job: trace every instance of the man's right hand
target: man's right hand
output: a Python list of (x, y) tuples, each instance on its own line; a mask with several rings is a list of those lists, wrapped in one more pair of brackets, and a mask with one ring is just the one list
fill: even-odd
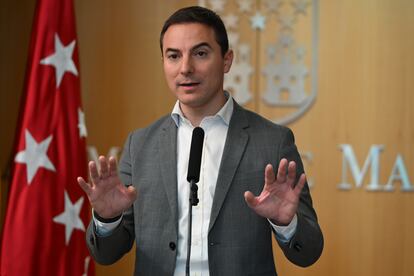
[(85, 192), (87, 195), (91, 205), (95, 212), (102, 218), (113, 218), (118, 216), (132, 205), (137, 196), (136, 190), (132, 185), (127, 187), (122, 184), (118, 175), (116, 161), (114, 157), (110, 157), (108, 162), (104, 156), (100, 156), (99, 159), (100, 169), (98, 170), (96, 163), (93, 161), (89, 162), (90, 183), (87, 183), (82, 177), (78, 177), (77, 180), (80, 186)]

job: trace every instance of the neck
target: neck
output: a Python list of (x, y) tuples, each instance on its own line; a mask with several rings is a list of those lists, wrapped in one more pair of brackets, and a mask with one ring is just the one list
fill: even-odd
[(210, 116), (214, 116), (225, 104), (227, 100), (224, 94), (225, 93), (223, 93), (212, 102), (205, 106), (189, 106), (185, 105), (180, 102), (180, 107), (183, 114), (191, 123), (194, 127), (195, 127), (199, 126), (202, 120), (206, 117)]

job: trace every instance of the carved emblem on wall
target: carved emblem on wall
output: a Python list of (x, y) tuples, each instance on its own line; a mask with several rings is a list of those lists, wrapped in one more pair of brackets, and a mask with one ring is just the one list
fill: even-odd
[[(308, 110), (315, 101), (317, 93), (317, 78), (318, 0), (263, 0), (259, 1), (247, 0), (199, 0), (198, 5), (212, 9), (222, 17), (227, 29), (230, 45), (235, 53), (235, 59), (229, 74), (225, 78), (225, 89), (231, 92), (233, 96), (240, 104), (245, 105), (252, 101), (257, 96), (264, 105), (280, 109), (286, 109), (283, 115), (270, 119), (281, 124), (288, 124), (296, 120)], [(242, 33), (247, 34), (257, 39), (243, 40)], [(262, 81), (260, 85), (252, 85), (259, 77)], [(257, 91), (253, 91), (253, 87), (259, 87)]]

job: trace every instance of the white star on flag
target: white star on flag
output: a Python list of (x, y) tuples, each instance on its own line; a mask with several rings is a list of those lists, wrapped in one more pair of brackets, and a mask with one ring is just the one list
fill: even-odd
[(54, 222), (65, 225), (65, 241), (68, 246), (73, 230), (77, 229), (85, 231), (84, 225), (79, 215), (84, 199), (82, 196), (75, 204), (72, 204), (67, 192), (65, 190), (65, 207), (64, 212), (53, 218)]
[(25, 139), (26, 149), (17, 153), (15, 158), (15, 162), (20, 163), (25, 163), (27, 170), (27, 177), (28, 185), (30, 185), (36, 173), (41, 166), (47, 169), (52, 171), (56, 171), (56, 170), (53, 164), (50, 160), (47, 155), (48, 148), (52, 139), (52, 134), (44, 140), (38, 143), (36, 141), (27, 129), (25, 131)]
[(87, 131), (85, 121), (85, 116), (84, 112), (82, 112), (81, 108), (78, 108), (78, 120), (79, 136), (82, 137), (87, 137)]
[(55, 53), (52, 54), (41, 60), (40, 64), (46, 65), (50, 65), (55, 67), (56, 77), (56, 87), (59, 87), (65, 72), (70, 72), (77, 76), (78, 74), (76, 67), (72, 59), (72, 56), (74, 49), (76, 41), (74, 40), (70, 43), (64, 47), (63, 45), (58, 35), (59, 34), (55, 34)]
[(258, 12), (256, 12), (256, 14), (250, 18), (251, 23), (251, 27), (254, 29), (256, 29), (263, 30), (265, 27), (265, 23), (266, 17), (262, 15)]

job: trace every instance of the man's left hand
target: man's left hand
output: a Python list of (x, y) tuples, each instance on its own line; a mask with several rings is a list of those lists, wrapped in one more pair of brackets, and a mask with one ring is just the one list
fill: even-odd
[(304, 186), (306, 181), (306, 175), (303, 173), (296, 184), (296, 163), (292, 161), (288, 163), (287, 159), (283, 158), (280, 162), (276, 177), (272, 164), (268, 164), (265, 169), (265, 181), (263, 190), (259, 196), (255, 196), (249, 190), (244, 193), (245, 200), (249, 207), (255, 211), (258, 215), (270, 219), (275, 224), (281, 226), (285, 226), (289, 224), (293, 218), (297, 210), (301, 191)]

